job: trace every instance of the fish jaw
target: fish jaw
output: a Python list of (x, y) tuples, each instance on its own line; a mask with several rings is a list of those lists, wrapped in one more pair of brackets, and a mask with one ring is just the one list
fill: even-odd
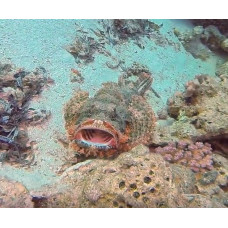
[(118, 146), (118, 142), (114, 134), (110, 133), (109, 131), (101, 130), (97, 128), (91, 127), (83, 127), (78, 130), (75, 135), (75, 142), (81, 145), (82, 146), (88, 147), (93, 146), (98, 148), (99, 149), (106, 149), (117, 148)]
[(74, 132), (71, 133), (72, 137), (71, 138), (78, 146), (88, 148), (94, 148), (102, 150), (115, 149), (117, 150), (119, 147), (119, 137), (122, 137), (119, 133), (111, 124), (106, 121), (99, 120), (93, 119), (89, 119), (75, 127)]

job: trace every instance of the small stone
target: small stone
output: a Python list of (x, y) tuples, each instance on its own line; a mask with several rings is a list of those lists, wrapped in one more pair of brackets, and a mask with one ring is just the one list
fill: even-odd
[(202, 177), (199, 181), (202, 185), (208, 185), (214, 183), (218, 175), (218, 172), (216, 171), (208, 171), (210, 172), (205, 172)]
[(225, 39), (221, 44), (222, 49), (227, 52), (228, 52), (228, 39)]
[(188, 201), (191, 202), (196, 198), (192, 195), (187, 195), (185, 196)]
[(168, 116), (167, 110), (165, 109), (163, 109), (157, 112), (157, 114), (159, 119), (162, 120), (166, 120)]
[(204, 30), (203, 26), (197, 26), (193, 28), (193, 33), (196, 35), (201, 35), (202, 34)]
[(104, 170), (104, 173), (115, 173), (117, 170), (114, 168), (108, 168)]

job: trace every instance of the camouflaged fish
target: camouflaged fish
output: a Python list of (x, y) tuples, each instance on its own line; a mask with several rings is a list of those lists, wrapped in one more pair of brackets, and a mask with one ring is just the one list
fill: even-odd
[(65, 106), (64, 114), (66, 125), (65, 125), (70, 143), (70, 148), (78, 153), (86, 156), (99, 157), (112, 157), (118, 154), (129, 150), (139, 144), (145, 144), (149, 143), (153, 135), (155, 124), (155, 117), (152, 109), (143, 96), (147, 90), (151, 87), (152, 81), (151, 73), (139, 70), (136, 72), (129, 71), (121, 76), (120, 77), (117, 83), (112, 82), (104, 83), (101, 89), (93, 97), (89, 98), (88, 92), (82, 91), (76, 92), (76, 93)]

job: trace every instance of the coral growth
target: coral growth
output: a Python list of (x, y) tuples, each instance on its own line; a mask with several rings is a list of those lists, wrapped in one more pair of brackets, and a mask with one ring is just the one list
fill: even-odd
[(194, 142), (200, 141), (201, 142), (209, 142), (216, 153), (218, 148), (225, 155), (227, 155), (227, 143), (226, 143), (228, 136), (228, 85), (227, 78), (221, 77), (211, 77), (207, 75), (197, 75), (195, 79), (186, 83), (185, 90), (184, 92), (176, 92), (168, 101), (168, 105), (167, 110), (170, 117), (174, 118), (166, 128), (158, 126), (152, 144), (155, 146), (162, 145), (167, 142), (183, 140), (190, 140)]
[(26, 131), (26, 123), (38, 123), (47, 118), (50, 113), (43, 110), (38, 111), (28, 107), (29, 105), (29, 100), (35, 95), (39, 94), (44, 86), (48, 81), (45, 76), (45, 69), (41, 67), (42, 68), (38, 68), (33, 72), (28, 72), (21, 69), (16, 69), (13, 65), (7, 64), (0, 64), (0, 143), (1, 141), (0, 150), (0, 161), (16, 161), (24, 164), (26, 158), (28, 154), (27, 153), (31, 147), (28, 143), (29, 140)]
[(228, 133), (228, 127), (227, 123), (228, 113), (227, 107), (228, 97), (228, 85), (227, 81), (219, 78), (215, 78), (205, 75), (200, 75), (196, 76), (194, 80), (187, 83), (186, 85), (186, 89), (183, 93), (179, 93), (173, 96), (175, 97), (169, 99), (168, 104), (168, 112), (170, 116), (176, 119), (181, 119), (181, 116), (185, 116), (189, 122), (191, 122), (205, 140), (207, 138), (211, 138), (217, 136), (221, 136)]
[(193, 171), (197, 172), (201, 171), (210, 170), (213, 168), (212, 163), (212, 150), (211, 145), (207, 143), (203, 144), (202, 142), (190, 143), (188, 143), (184, 141), (180, 141), (177, 143), (172, 142), (167, 145), (167, 146), (163, 147), (159, 147), (155, 149), (155, 152), (162, 155), (163, 156), (165, 160), (170, 162), (184, 165), (190, 167)]
[(142, 143), (148, 143), (152, 137), (155, 125), (155, 120), (153, 111), (143, 96), (150, 87), (152, 82), (152, 78), (149, 72), (144, 66), (135, 65), (120, 77), (118, 83), (105, 83), (101, 89), (95, 94), (93, 98), (88, 98), (88, 94), (80, 91), (68, 102), (65, 108), (65, 114), (66, 128), (71, 142), (70, 144), (73, 149), (79, 153), (88, 156), (110, 157), (124, 151), (129, 150), (136, 145)]

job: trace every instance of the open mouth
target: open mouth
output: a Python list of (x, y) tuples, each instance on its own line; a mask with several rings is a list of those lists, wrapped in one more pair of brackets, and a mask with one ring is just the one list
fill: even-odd
[(102, 129), (89, 127), (85, 127), (78, 130), (75, 135), (75, 142), (81, 146), (82, 147), (95, 147), (99, 149), (105, 150), (118, 147), (117, 146), (117, 141), (115, 136), (110, 132)]

